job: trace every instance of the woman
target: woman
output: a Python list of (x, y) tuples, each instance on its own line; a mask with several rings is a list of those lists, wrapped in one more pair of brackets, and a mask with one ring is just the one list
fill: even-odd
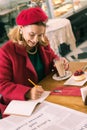
[[(59, 58), (53, 51), (50, 47), (49, 42), (46, 36), (45, 35), (46, 27), (46, 23), (48, 19), (47, 15), (45, 14), (41, 8), (37, 7), (36, 8), (32, 8), (24, 10), (20, 12), (16, 19), (17, 26), (15, 27), (11, 30), (10, 31), (8, 35), (10, 40), (5, 43), (0, 49), (0, 92), (3, 96), (4, 104), (6, 105), (2, 106), (0, 106), (2, 114), (3, 112), (5, 107), (3, 106), (7, 105), (10, 101), (14, 99), (17, 100), (38, 99), (44, 91), (45, 90), (41, 87), (43, 86), (33, 87), (33, 85), (27, 80), (30, 79), (37, 84), (39, 81), (43, 79), (46, 75), (50, 73), (53, 68), (53, 60), (57, 58), (58, 60)], [(68, 68), (68, 63), (63, 57), (63, 61), (66, 69)]]

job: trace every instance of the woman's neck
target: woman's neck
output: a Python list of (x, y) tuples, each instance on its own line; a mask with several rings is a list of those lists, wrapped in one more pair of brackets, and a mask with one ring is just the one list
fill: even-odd
[(27, 50), (28, 54), (32, 54), (33, 55), (37, 53), (37, 46), (33, 46), (35, 47), (30, 48), (32, 47), (28, 47)]

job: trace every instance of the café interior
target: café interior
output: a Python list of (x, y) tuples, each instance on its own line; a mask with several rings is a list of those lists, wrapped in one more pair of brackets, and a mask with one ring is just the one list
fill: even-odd
[[(29, 8), (38, 6), (44, 10), (47, 14), (49, 17), (49, 19), (47, 23), (47, 27), (46, 34), (50, 42), (50, 45), (55, 52), (57, 54), (66, 58), (69, 62), (70, 72), (72, 72), (72, 74), (68, 75), (69, 77), (61, 79), (55, 77), (55, 74), (53, 77), (53, 73), (49, 75), (43, 80), (38, 84), (40, 84), (44, 86), (46, 90), (49, 90), (49, 85), (51, 90), (54, 90), (54, 86), (56, 87), (61, 86), (59, 87), (64, 86), (65, 81), (75, 72), (75, 70), (83, 68), (87, 69), (87, 0), (42, 0), (38, 2), (38, 0), (37, 1), (33, 0), (0, 0), (0, 46), (1, 46), (8, 40), (8, 36), (7, 35), (10, 29), (16, 26), (15, 19), (18, 14), (21, 10)], [(54, 92), (57, 94), (51, 95), (47, 98), (47, 102), (48, 101), (76, 110), (86, 114), (87, 116), (87, 107), (82, 100), (81, 94), (80, 92), (80, 96), (78, 96), (75, 91), (75, 95), (67, 95), (65, 92), (65, 95), (60, 96), (61, 91), (58, 92)], [(78, 87), (76, 86), (83, 87), (87, 85), (86, 81), (87, 79), (83, 82), (85, 83), (81, 82), (79, 85), (79, 82), (75, 82), (74, 86), (77, 88)], [(72, 84), (68, 84), (71, 88), (72, 90), (73, 84), (71, 81), (68, 82)], [(68, 7), (66, 11), (63, 6)], [(17, 120), (12, 117), (11, 117), (13, 121)], [(79, 129), (73, 129), (76, 130), (81, 130)], [(65, 85), (67, 86), (67, 82)], [(22, 117), (21, 120), (23, 120)], [(62, 130), (67, 130), (65, 129), (64, 129)], [(68, 4), (67, 6), (65, 5)]]
[[(78, 61), (76, 60), (82, 61), (86, 59), (86, 55), (87, 49), (86, 45), (87, 37), (87, 21), (86, 23), (87, 17), (87, 1), (85, 0), (36, 0), (38, 1), (34, 0), (0, 0), (0, 46), (7, 40), (8, 40), (7, 34), (8, 34), (9, 29), (16, 25), (15, 20), (15, 18), (20, 11), (24, 9), (29, 8), (33, 6), (40, 6), (47, 14), (49, 18), (47, 31), (47, 35), (50, 41), (51, 46), (54, 51), (62, 56), (66, 57), (69, 61)], [(66, 51), (64, 52), (63, 48), (64, 48), (65, 47), (66, 47)], [(53, 37), (53, 32), (55, 32), (54, 35)], [(57, 34), (58, 36), (60, 38), (57, 38)], [(67, 46), (67, 48), (65, 44), (69, 45)], [(67, 11), (66, 9), (67, 6)], [(64, 47), (63, 46), (64, 44)]]

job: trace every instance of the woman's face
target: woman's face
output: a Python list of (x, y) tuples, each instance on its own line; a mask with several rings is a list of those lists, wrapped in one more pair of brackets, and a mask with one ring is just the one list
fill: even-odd
[(41, 25), (27, 25), (29, 26), (22, 27), (22, 31), (23, 37), (28, 45), (28, 46), (33, 47), (39, 42), (37, 41), (40, 41), (43, 37), (45, 33), (46, 27), (45, 27)]

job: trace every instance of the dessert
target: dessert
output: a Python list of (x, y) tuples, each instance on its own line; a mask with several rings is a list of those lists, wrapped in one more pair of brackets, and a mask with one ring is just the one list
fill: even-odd
[(76, 70), (74, 74), (74, 78), (76, 81), (80, 81), (85, 79), (86, 77), (86, 76), (83, 70)]

